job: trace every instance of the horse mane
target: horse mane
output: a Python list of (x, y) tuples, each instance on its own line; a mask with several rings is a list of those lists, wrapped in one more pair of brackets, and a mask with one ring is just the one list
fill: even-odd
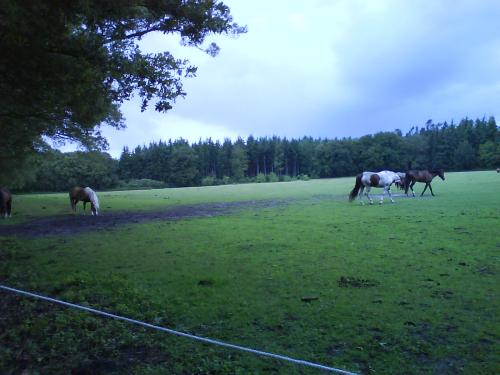
[(89, 187), (84, 188), (84, 189), (88, 195), (91, 202), (98, 211), (99, 209), (99, 201), (97, 195), (90, 187)]

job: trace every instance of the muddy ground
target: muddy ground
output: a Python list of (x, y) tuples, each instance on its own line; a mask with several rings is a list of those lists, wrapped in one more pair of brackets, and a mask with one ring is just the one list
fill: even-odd
[(170, 221), (191, 218), (209, 217), (225, 215), (236, 212), (241, 209), (250, 208), (260, 209), (286, 205), (288, 201), (282, 200), (269, 200), (265, 201), (246, 201), (191, 205), (172, 207), (161, 211), (143, 212), (105, 212), (97, 216), (78, 214), (71, 214), (40, 218), (18, 224), (0, 226), (0, 236), (39, 237), (54, 235), (72, 235), (90, 231), (103, 230), (109, 230), (121, 225), (129, 224), (142, 223), (157, 220), (165, 220)]
[[(134, 211), (129, 212), (125, 211), (117, 212), (105, 211), (96, 216), (91, 216), (89, 210), (87, 216), (81, 213), (38, 218), (18, 224), (8, 225), (0, 225), (0, 236), (39, 237), (54, 235), (72, 235), (90, 231), (103, 230), (110, 230), (120, 225), (142, 223), (152, 221), (168, 221), (184, 219), (228, 215), (242, 209), (261, 209), (287, 205), (295, 199), (278, 199), (276, 200), (259, 200), (201, 204), (169, 207), (161, 211), (142, 212)], [(347, 196), (341, 195), (324, 194), (311, 196), (312, 202), (337, 200), (338, 201), (347, 201)], [(395, 193), (393, 198), (408, 198), (403, 194)], [(372, 194), (373, 201), (378, 204), (379, 194)], [(390, 204), (387, 195), (384, 203)], [(368, 203), (365, 197), (364, 202)]]

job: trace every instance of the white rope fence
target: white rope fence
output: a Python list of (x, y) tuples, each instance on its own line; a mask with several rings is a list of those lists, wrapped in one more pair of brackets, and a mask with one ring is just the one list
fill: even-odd
[(213, 339), (201, 337), (186, 333), (136, 320), (120, 316), (95, 309), (67, 302), (48, 297), (25, 291), (13, 288), (0, 284), (0, 289), (25, 296), (31, 297), (77, 309), (119, 320), (157, 330), (179, 336), (207, 343), (221, 346), (254, 354), (273, 358), (309, 367), (344, 375), (357, 375), (356, 373), (307, 361), (254, 349), (228, 343)]

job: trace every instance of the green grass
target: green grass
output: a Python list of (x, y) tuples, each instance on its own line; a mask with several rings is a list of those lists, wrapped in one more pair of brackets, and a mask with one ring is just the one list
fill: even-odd
[[(175, 205), (262, 199), (290, 200), (287, 205), (263, 209), (247, 209), (232, 215), (167, 222), (157, 221), (67, 237), (28, 239), (0, 237), (0, 279), (3, 283), (199, 335), (368, 374), (497, 374), (500, 361), (499, 286), (499, 175), (492, 172), (448, 173), (445, 181), (435, 180), (433, 187), (437, 196), (413, 199), (396, 198), (397, 204), (367, 206), (347, 202), (346, 197), (355, 179), (314, 180), (283, 183), (236, 185), (212, 187), (99, 193), (103, 212), (161, 210)], [(46, 373), (90, 372), (154, 374), (313, 373), (317, 371), (153, 332), (41, 302), (32, 301), (0, 292), (0, 373), (19, 373), (26, 369)], [(1, 225), (12, 225), (34, 217), (69, 213), (67, 194), (14, 196), (14, 219)], [(302, 301), (303, 297), (315, 297), (311, 302)]]

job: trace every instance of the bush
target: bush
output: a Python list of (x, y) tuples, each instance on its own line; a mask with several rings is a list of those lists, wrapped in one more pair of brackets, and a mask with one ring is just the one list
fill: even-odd
[(310, 177), (306, 174), (302, 174), (298, 176), (298, 179), (301, 180), (306, 181), (310, 180)]
[(227, 185), (232, 183), (232, 179), (228, 176), (224, 176), (222, 179), (222, 184)]
[(201, 182), (202, 186), (213, 186), (218, 184), (216, 178), (212, 176), (207, 176), (201, 179), (203, 180)]
[(266, 182), (266, 177), (263, 173), (259, 173), (255, 178), (255, 182), (259, 183), (263, 183)]
[(268, 175), (267, 176), (267, 181), (270, 182), (279, 182), (279, 179), (277, 175), (273, 172)]
[(161, 181), (150, 179), (132, 179), (127, 181), (119, 181), (117, 189), (132, 190), (151, 189), (157, 189), (169, 187), (166, 183)]
[(285, 182), (289, 182), (293, 180), (292, 179), (289, 175), (285, 175), (281, 176), (281, 181)]

